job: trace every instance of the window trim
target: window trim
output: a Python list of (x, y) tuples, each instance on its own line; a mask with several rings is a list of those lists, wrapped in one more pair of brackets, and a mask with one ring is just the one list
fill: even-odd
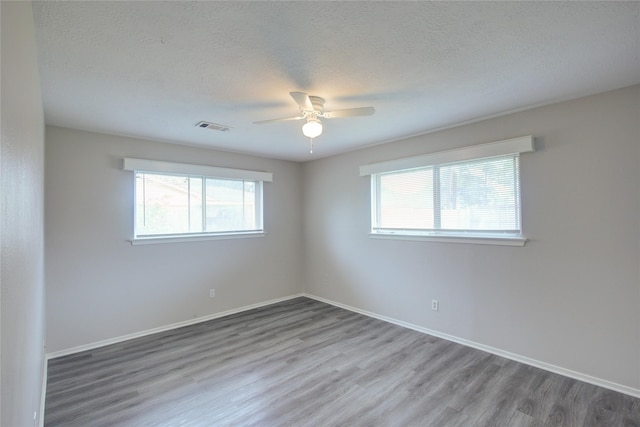
[(507, 246), (525, 246), (528, 239), (523, 236), (477, 235), (467, 234), (462, 233), (456, 234), (441, 234), (435, 233), (413, 234), (407, 234), (391, 232), (382, 232), (378, 233), (370, 232), (369, 237), (376, 239), (407, 240), (412, 241), (424, 241), (446, 243), (458, 243), (477, 244)]
[(449, 150), (386, 161), (360, 166), (360, 176), (371, 176), (371, 224), (369, 236), (373, 238), (408, 240), (420, 240), (436, 242), (481, 244), (497, 245), (524, 246), (528, 239), (522, 235), (521, 212), (521, 203), (518, 199), (518, 214), (520, 218), (520, 233), (461, 230), (411, 230), (407, 229), (381, 230), (376, 230), (374, 226), (378, 217), (380, 207), (378, 201), (380, 187), (375, 182), (378, 176), (385, 173), (399, 172), (460, 162), (479, 160), (497, 157), (512, 155), (535, 151), (534, 140), (532, 135), (470, 146)]
[(123, 169), (136, 172), (163, 173), (167, 174), (205, 176), (209, 178), (220, 178), (269, 182), (273, 182), (273, 174), (268, 172), (226, 168), (211, 166), (169, 162), (131, 158), (123, 158)]
[(265, 237), (263, 210), (264, 204), (263, 197), (264, 191), (263, 182), (272, 182), (274, 174), (267, 172), (226, 168), (212, 166), (188, 164), (153, 160), (130, 158), (124, 158), (122, 169), (133, 172), (135, 186), (136, 173), (157, 173), (157, 174), (207, 178), (250, 181), (256, 181), (256, 192), (258, 196), (256, 201), (260, 228), (255, 230), (247, 230), (212, 232), (147, 235), (137, 236), (135, 228), (136, 214), (135, 197), (134, 193), (134, 226), (132, 238), (128, 241), (133, 245), (154, 244), (227, 239), (261, 237)]
[(242, 232), (210, 234), (205, 233), (197, 234), (181, 234), (169, 236), (167, 235), (163, 235), (133, 238), (128, 241), (133, 245), (144, 245), (151, 244), (174, 243), (192, 242), (199, 241), (216, 240), (239, 239), (248, 238), (265, 237), (266, 233), (263, 231), (251, 231), (249, 232)]
[(534, 139), (532, 135), (475, 145), (449, 150), (409, 157), (386, 161), (360, 166), (360, 176), (364, 176), (387, 172), (395, 172), (431, 166), (500, 156), (512, 154), (516, 154), (534, 151)]

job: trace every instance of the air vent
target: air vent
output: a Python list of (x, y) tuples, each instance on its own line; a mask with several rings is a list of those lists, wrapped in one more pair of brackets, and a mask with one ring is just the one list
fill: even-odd
[(228, 132), (231, 128), (228, 126), (222, 125), (204, 121), (200, 121), (200, 122), (196, 124), (196, 127), (213, 130), (224, 132)]

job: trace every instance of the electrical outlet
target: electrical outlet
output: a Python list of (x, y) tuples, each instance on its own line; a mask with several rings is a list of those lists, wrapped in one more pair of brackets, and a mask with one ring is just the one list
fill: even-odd
[(211, 298), (215, 298), (215, 289), (210, 289), (209, 292), (209, 297)]
[(437, 311), (439, 311), (439, 301), (434, 299), (433, 298), (431, 306), (432, 310)]

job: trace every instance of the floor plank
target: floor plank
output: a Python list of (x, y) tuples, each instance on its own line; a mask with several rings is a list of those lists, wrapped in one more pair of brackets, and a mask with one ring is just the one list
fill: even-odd
[(45, 426), (448, 426), (528, 426), (609, 426), (640, 427), (640, 400), (427, 335), (306, 298), (296, 299), (133, 340), (50, 360), (45, 408)]

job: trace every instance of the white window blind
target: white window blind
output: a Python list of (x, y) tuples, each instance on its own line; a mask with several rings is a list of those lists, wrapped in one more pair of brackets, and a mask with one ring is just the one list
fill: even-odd
[[(372, 193), (372, 234), (416, 236), (470, 236), (490, 238), (522, 238), (520, 194), (520, 152), (503, 153), (507, 151), (533, 150), (533, 137), (527, 137), (529, 144), (523, 144), (524, 138), (488, 144), (492, 150), (483, 152), (483, 145), (360, 167), (362, 175), (371, 172)], [(397, 165), (412, 165), (411, 169), (393, 170), (393, 162)], [(490, 154), (490, 157), (470, 158), (469, 151), (474, 155)], [(438, 163), (434, 160), (461, 159), (466, 160)], [(417, 157), (428, 165), (415, 167)], [(503, 154), (495, 154), (498, 145)]]
[(134, 170), (135, 182), (135, 198), (134, 241), (165, 239), (182, 239), (189, 237), (242, 235), (263, 233), (262, 198), (263, 179), (271, 181), (271, 173), (204, 166), (134, 159), (124, 159), (124, 170)]

